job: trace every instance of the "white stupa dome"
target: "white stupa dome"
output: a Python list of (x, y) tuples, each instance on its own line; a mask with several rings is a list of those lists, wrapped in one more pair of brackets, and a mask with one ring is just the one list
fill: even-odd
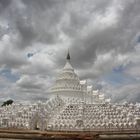
[(85, 92), (84, 86), (81, 84), (80, 83), (79, 77), (77, 75), (74, 71), (74, 69), (71, 64), (70, 61), (70, 56), (69, 52), (68, 52), (66, 60), (66, 63), (64, 67), (56, 80), (55, 84), (54, 85), (51, 89), (51, 94), (56, 95), (54, 94), (60, 95), (64, 97), (70, 97), (74, 96), (73, 97), (77, 96), (78, 98), (83, 95), (83, 92)]

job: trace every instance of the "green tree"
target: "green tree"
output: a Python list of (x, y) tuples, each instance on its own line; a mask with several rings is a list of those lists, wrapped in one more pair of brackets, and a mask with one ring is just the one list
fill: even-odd
[(2, 103), (4, 104), (0, 105), (3, 107), (3, 106), (7, 106), (12, 104), (14, 101), (10, 99), (8, 100)]

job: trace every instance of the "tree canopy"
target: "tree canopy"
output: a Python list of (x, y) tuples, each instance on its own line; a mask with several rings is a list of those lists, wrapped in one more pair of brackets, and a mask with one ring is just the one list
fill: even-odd
[(7, 106), (12, 104), (14, 101), (10, 99), (8, 100), (2, 103), (4, 104), (0, 105), (3, 107), (3, 106)]

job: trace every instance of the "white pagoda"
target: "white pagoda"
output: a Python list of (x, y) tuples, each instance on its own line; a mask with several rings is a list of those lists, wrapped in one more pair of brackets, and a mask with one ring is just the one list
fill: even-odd
[(140, 131), (140, 103), (133, 104), (125, 102), (124, 104), (115, 104), (111, 103), (109, 99), (105, 99), (103, 94), (102, 94), (97, 90), (93, 90), (92, 86), (88, 86), (86, 81), (80, 81), (73, 68), (70, 62), (70, 55), (68, 51), (66, 63), (62, 71), (57, 78), (55, 83), (50, 92), (51, 98), (45, 102), (40, 102), (33, 104), (23, 105), (25, 104), (13, 104), (9, 106), (0, 107), (0, 128), (32, 129), (30, 130), (36, 129), (50, 131), (112, 131), (130, 131), (128, 132), (135, 131)]
[(93, 102), (103, 102), (104, 100), (104, 95), (100, 94), (99, 94), (98, 90), (93, 90), (93, 87), (87, 85), (87, 81), (85, 80), (80, 81), (79, 77), (77, 75), (74, 70), (74, 69), (71, 64), (70, 57), (70, 55), (69, 50), (66, 59), (66, 63), (64, 67), (56, 80), (56, 81), (52, 88), (51, 87), (50, 93), (51, 97), (58, 95), (63, 98), (69, 99), (73, 98), (78, 99), (82, 101)]

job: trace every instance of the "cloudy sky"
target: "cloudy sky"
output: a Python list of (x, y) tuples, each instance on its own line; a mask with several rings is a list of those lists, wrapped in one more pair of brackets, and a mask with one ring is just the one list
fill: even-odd
[(88, 79), (88, 83), (93, 85), (95, 89), (99, 88), (101, 92), (105, 93), (106, 97), (111, 97), (114, 102), (122, 102), (125, 100), (132, 102), (140, 102), (140, 7), (140, 0), (0, 0), (0, 102), (10, 98), (19, 101), (30, 101), (42, 99), (47, 99), (47, 90), (52, 85), (55, 80), (55, 78), (64, 65), (65, 63), (65, 59), (68, 48), (70, 49), (72, 65), (81, 79)]

